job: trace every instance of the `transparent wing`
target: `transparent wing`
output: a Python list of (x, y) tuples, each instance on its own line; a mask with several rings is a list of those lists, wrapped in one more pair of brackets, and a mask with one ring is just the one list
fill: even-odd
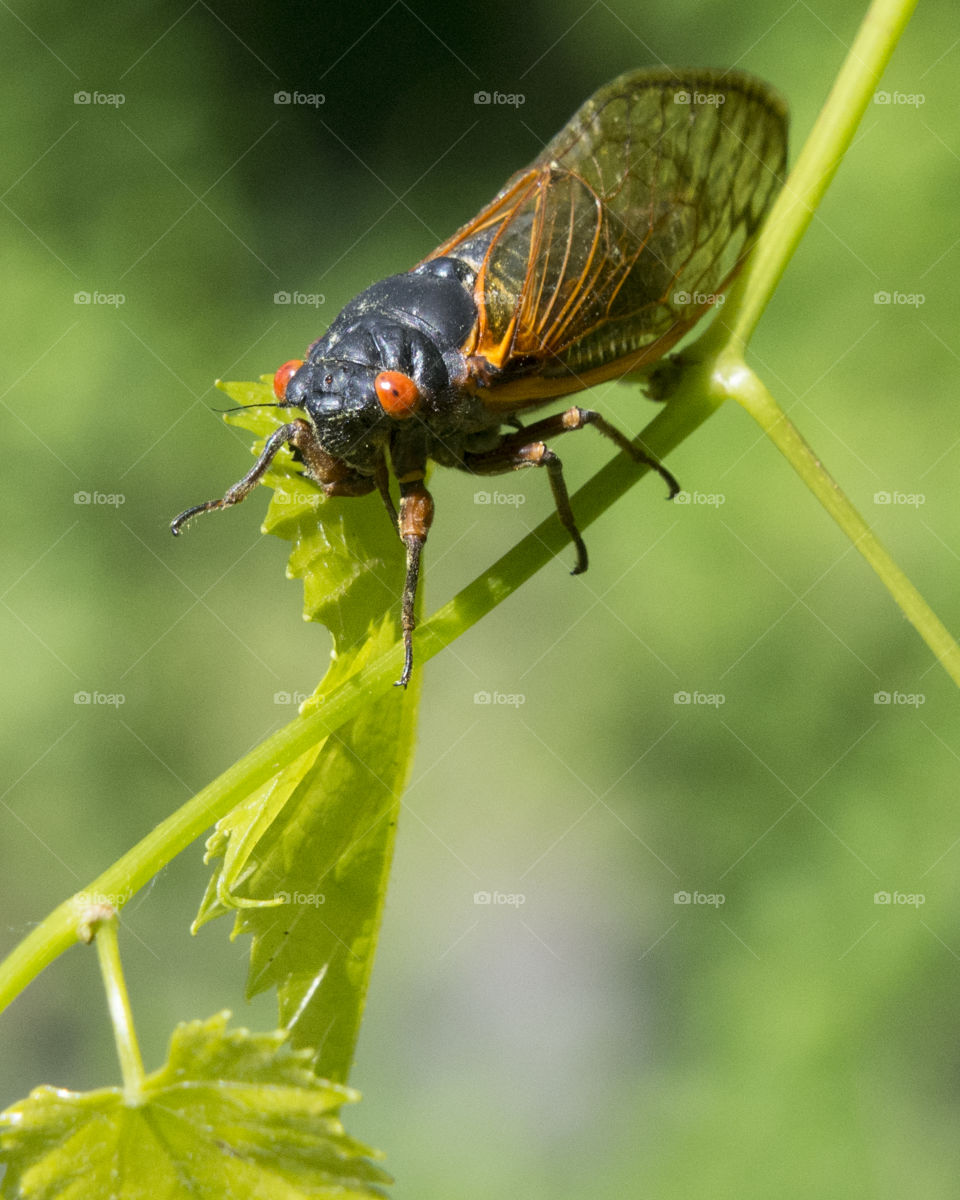
[(787, 118), (783, 102), (768, 85), (743, 73), (643, 71), (623, 75), (590, 98), (529, 167), (513, 177), (488, 207), (429, 257), (451, 255), (468, 261), (476, 272), (475, 295), (480, 318), (465, 352), (474, 358), (489, 390), (489, 402), (511, 408), (575, 390), (661, 358), (719, 297), (735, 275), (781, 183), (786, 157)]

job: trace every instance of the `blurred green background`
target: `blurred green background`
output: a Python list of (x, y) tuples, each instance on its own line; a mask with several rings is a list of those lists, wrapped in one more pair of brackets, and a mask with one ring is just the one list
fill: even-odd
[[(573, 580), (569, 552), (425, 670), (419, 752), (400, 830), (390, 899), (352, 1083), (365, 1092), (347, 1127), (386, 1151), (397, 1198), (872, 1197), (956, 1195), (960, 1009), (960, 740), (956, 691), (865, 565), (742, 412), (729, 405), (669, 460), (685, 489), (723, 502), (667, 506), (658, 481), (646, 480), (588, 533), (592, 569)], [(740, 66), (775, 82), (791, 103), (795, 157), (862, 17), (853, 4), (496, 2), (463, 10), (440, 1), (236, 6), (197, 4), (2, 5), (0, 241), (6, 301), (0, 336), (5, 533), (0, 590), (2, 797), (0, 836), (4, 949), (247, 749), (295, 715), (288, 696), (311, 691), (327, 657), (326, 631), (301, 624), (299, 585), (284, 580), (285, 545), (258, 535), (266, 495), (174, 542), (166, 524), (184, 506), (218, 494), (247, 468), (247, 439), (222, 425), (214, 378), (254, 378), (299, 353), (361, 287), (415, 262), (479, 208), (601, 82), (642, 64)], [(948, 627), (960, 631), (958, 109), (955, 4), (921, 4), (847, 158), (758, 331), (751, 361)], [(206, 878), (198, 843), (124, 910), (124, 948), (146, 1059), (158, 1065), (173, 1023), (229, 1007), (255, 1028), (272, 1024), (272, 1001), (242, 1002), (247, 944), (228, 942), (225, 923), (186, 936)], [(93, 956), (77, 949), (55, 964), (4, 1017), (0, 1105), (44, 1081), (81, 1089), (113, 1082), (118, 1074)], [(473, 480), (447, 472), (434, 477), (438, 514), (428, 552), (427, 609), (443, 603), (552, 509), (544, 479), (524, 475), (483, 483), (524, 503), (477, 505)], [(590, 401), (634, 431), (655, 412), (634, 387), (598, 388)], [(573, 488), (610, 456), (589, 433), (562, 448)], [(524, 94), (522, 107), (474, 105), (479, 90)], [(523, 904), (475, 904), (476, 891), (522, 895)], [(676, 692), (722, 696), (723, 704), (676, 704)], [(522, 704), (475, 704), (482, 691), (523, 697)], [(281, 91), (323, 97), (323, 103), (275, 104)], [(923, 903), (875, 904), (876, 892), (923, 897)], [(676, 892), (725, 897), (722, 904), (674, 902)], [(77, 704), (77, 692), (124, 698), (122, 703)], [(875, 303), (878, 291), (923, 303)]]

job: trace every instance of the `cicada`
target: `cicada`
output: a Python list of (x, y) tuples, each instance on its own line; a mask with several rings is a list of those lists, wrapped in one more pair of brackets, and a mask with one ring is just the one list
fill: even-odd
[[(545, 469), (559, 518), (576, 548), (575, 575), (587, 568), (587, 552), (570, 505), (560, 459), (549, 444), (561, 434), (591, 425), (639, 462), (654, 467), (674, 495), (679, 487), (670, 472), (597, 412), (577, 406), (524, 424), (527, 413), (555, 400), (645, 369), (660, 360), (722, 295), (736, 275), (781, 183), (786, 154), (787, 111), (768, 84), (741, 72), (661, 69), (631, 71), (598, 90), (528, 166), (514, 175), (482, 211), (410, 271), (386, 277), (351, 300), (300, 360), (286, 362), (275, 374), (277, 403), (299, 411), (268, 438), (253, 468), (220, 498), (189, 508), (171, 523), (176, 535), (192, 516), (240, 503), (261, 479), (281, 446), (293, 446), (307, 475), (329, 496), (358, 496), (378, 490), (406, 550), (406, 575), (400, 606), (405, 660), (398, 685), (407, 686), (413, 666), (414, 607), (423, 548), (433, 519), (434, 502), (424, 483), (429, 460), (483, 477), (530, 466)], [(391, 474), (399, 488), (399, 512), (390, 493)]]

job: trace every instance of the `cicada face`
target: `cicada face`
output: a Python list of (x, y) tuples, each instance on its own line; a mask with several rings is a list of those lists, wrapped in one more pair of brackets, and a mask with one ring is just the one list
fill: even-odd
[(376, 372), (373, 368), (332, 359), (317, 358), (303, 363), (286, 385), (281, 400), (283, 404), (303, 409), (307, 413), (320, 445), (327, 454), (364, 473), (372, 474), (389, 438), (389, 419), (377, 400), (375, 385)]

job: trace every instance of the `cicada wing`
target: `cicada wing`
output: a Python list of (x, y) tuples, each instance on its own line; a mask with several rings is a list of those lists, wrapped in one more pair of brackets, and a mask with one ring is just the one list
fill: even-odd
[(786, 157), (786, 114), (782, 101), (765, 83), (741, 73), (655, 71), (630, 72), (609, 84), (587, 101), (527, 170), (513, 177), (490, 205), (431, 256), (450, 255), (467, 260), (476, 271), (477, 330), (464, 350), (485, 366), (489, 404), (513, 408), (584, 387), (658, 359), (715, 303), (736, 273), (780, 185)]

